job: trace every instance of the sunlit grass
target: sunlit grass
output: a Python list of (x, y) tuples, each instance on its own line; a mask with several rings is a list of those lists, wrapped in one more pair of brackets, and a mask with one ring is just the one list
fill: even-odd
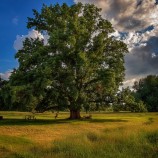
[[(101, 158), (105, 157), (110, 158), (144, 158), (142, 157), (151, 158), (158, 158), (158, 113), (102, 113), (92, 113), (92, 119), (88, 120), (80, 120), (72, 121), (67, 119), (69, 115), (68, 113), (60, 113), (58, 118), (54, 119), (55, 114), (48, 112), (41, 114), (35, 114), (37, 120), (24, 120), (25, 116), (29, 113), (15, 112), (0, 112), (0, 115), (3, 115), (4, 120), (0, 120), (0, 157), (17, 158), (53, 158), (57, 157), (62, 158), (94, 158)], [(83, 113), (82, 112), (82, 116), (87, 114)]]

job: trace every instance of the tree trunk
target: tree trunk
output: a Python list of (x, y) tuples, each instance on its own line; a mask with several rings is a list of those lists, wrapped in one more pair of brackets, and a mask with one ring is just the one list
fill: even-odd
[(70, 118), (68, 119), (80, 119), (81, 118), (80, 114), (80, 110), (70, 110)]

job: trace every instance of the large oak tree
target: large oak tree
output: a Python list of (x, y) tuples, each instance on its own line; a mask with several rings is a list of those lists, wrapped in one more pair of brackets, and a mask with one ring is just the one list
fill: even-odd
[(22, 87), (22, 91), (28, 94), (31, 103), (32, 98), (36, 104), (35, 109), (40, 111), (44, 111), (53, 108), (68, 108), (70, 111), (70, 118), (75, 119), (80, 118), (80, 111), (83, 106), (94, 104), (101, 105), (105, 105), (109, 97), (115, 94), (123, 80), (124, 76), (124, 56), (127, 51), (127, 47), (123, 42), (116, 40), (112, 37), (108, 36), (114, 31), (110, 22), (102, 18), (100, 14), (101, 9), (99, 9), (93, 5), (88, 4), (84, 5), (80, 3), (68, 7), (65, 3), (61, 7), (59, 4), (47, 6), (44, 4), (40, 13), (33, 9), (34, 18), (28, 18), (28, 28), (33, 28), (42, 33), (46, 33), (49, 37), (48, 43), (44, 45), (44, 41), (39, 39), (26, 39), (23, 45), (23, 48), (17, 52), (16, 57), (19, 62), (19, 67), (12, 73), (11, 80), (12, 86)]

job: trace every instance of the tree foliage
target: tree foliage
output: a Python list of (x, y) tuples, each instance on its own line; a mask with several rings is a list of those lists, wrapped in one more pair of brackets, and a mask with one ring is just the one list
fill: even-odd
[(124, 88), (120, 91), (118, 92), (116, 97), (117, 101), (114, 105), (114, 107), (113, 105), (114, 111), (124, 111), (139, 112), (147, 112), (147, 110), (146, 106), (143, 102), (143, 101), (140, 100), (135, 98), (133, 93), (130, 89), (129, 87), (125, 88)]
[[(47, 6), (43, 5), (41, 12), (33, 10), (34, 18), (28, 18), (28, 28), (33, 28), (40, 32), (48, 35), (49, 39), (46, 45), (43, 40), (37, 39), (26, 39), (23, 45), (23, 48), (17, 52), (16, 57), (19, 62), (19, 68), (12, 73), (11, 80), (11, 85), (14, 87), (18, 87), (19, 91), (15, 92), (21, 94), (21, 90), (31, 99), (27, 99), (27, 104), (31, 103), (34, 98), (35, 102), (33, 106), (36, 110), (43, 111), (53, 108), (68, 108), (70, 111), (70, 118), (79, 118), (80, 116), (79, 112), (83, 105), (91, 105), (91, 103), (104, 105), (106, 102), (106, 98), (115, 94), (123, 80), (124, 76), (124, 56), (127, 51), (127, 47), (123, 42), (116, 40), (108, 35), (114, 31), (111, 24), (111, 23), (101, 17), (100, 12), (101, 10), (94, 6), (89, 4), (83, 5), (79, 3), (70, 7), (65, 4), (61, 6), (59, 4)], [(19, 98), (25, 98), (25, 96)]]
[(9, 92), (10, 92), (10, 89), (8, 85), (8, 81), (5, 80), (0, 77), (0, 110), (10, 110), (11, 106), (10, 108), (11, 102), (11, 96)]
[(143, 101), (147, 106), (148, 111), (153, 112), (155, 111), (156, 113), (158, 110), (158, 76), (154, 75), (150, 75), (145, 78), (138, 80), (140, 81), (135, 82), (133, 87), (135, 91), (135, 98), (137, 98)]

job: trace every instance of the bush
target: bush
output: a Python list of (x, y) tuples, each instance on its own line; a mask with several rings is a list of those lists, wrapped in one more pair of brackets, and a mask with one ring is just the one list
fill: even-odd
[(131, 112), (147, 112), (147, 109), (145, 104), (141, 101), (137, 102), (133, 102), (130, 106), (129, 108)]

